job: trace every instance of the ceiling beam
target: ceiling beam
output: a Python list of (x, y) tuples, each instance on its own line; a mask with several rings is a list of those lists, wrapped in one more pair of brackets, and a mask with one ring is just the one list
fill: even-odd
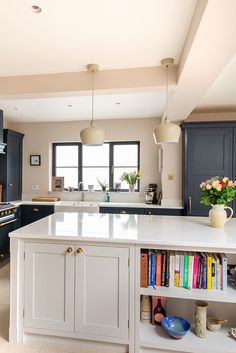
[(177, 87), (169, 103), (169, 119), (178, 121), (186, 119), (189, 114), (196, 108), (207, 91), (236, 53), (236, 23), (235, 19), (236, 7), (236, 0), (230, 0), (224, 1), (220, 0), (200, 0), (197, 5), (191, 25), (186, 39), (179, 66), (178, 73), (178, 80)]
[[(91, 88), (91, 74), (86, 71), (81, 72), (63, 73), (54, 74), (36, 75), (28, 76), (0, 77), (0, 98), (26, 98), (56, 96), (81, 95), (90, 94)], [(151, 67), (113, 70), (100, 71), (94, 74), (94, 87), (97, 94), (104, 94), (126, 92), (133, 92), (149, 90), (159, 90), (165, 88), (166, 80), (165, 71), (159, 66), (155, 67)], [(170, 69), (169, 81), (170, 85), (175, 86), (177, 81), (177, 65)]]

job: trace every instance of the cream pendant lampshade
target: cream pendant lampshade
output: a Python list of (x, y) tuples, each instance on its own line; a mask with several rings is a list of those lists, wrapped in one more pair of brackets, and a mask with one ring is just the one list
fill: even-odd
[(104, 142), (105, 134), (103, 129), (96, 126), (96, 124), (94, 120), (94, 100), (93, 79), (93, 73), (98, 71), (99, 69), (99, 65), (95, 64), (89, 64), (87, 67), (88, 71), (91, 72), (92, 76), (92, 118), (90, 124), (90, 126), (81, 130), (80, 134), (81, 140), (83, 145), (94, 146), (102, 145)]
[(171, 123), (169, 119), (167, 118), (168, 114), (168, 70), (170, 65), (171, 67), (174, 63), (174, 60), (171, 58), (166, 58), (161, 61), (161, 65), (165, 67), (166, 67), (167, 76), (166, 93), (166, 116), (163, 122), (155, 128), (153, 134), (154, 140), (156, 144), (167, 144), (178, 143), (180, 137), (181, 131), (180, 127), (177, 124)]

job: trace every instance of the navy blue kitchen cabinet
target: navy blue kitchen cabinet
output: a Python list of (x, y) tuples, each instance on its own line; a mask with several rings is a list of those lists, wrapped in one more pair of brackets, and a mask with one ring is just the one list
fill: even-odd
[(149, 215), (176, 215), (180, 216), (183, 215), (183, 210), (181, 209), (153, 208), (148, 208), (136, 207), (138, 208), (132, 207), (113, 207), (110, 206), (106, 207), (99, 207), (99, 211), (100, 213), (119, 214), (130, 214)]
[(22, 205), (20, 206), (21, 212), (21, 226), (24, 226), (34, 222), (38, 220), (48, 216), (54, 213), (54, 206), (50, 205), (41, 205), (35, 204), (33, 205)]
[[(184, 211), (184, 215), (201, 216), (207, 216), (209, 212), (210, 207), (200, 204), (200, 193), (199, 186), (201, 182), (215, 176), (226, 176), (235, 180), (236, 174), (236, 122), (204, 122), (196, 123), (182, 123), (183, 137), (183, 189)], [(229, 206), (234, 207), (234, 214), (236, 209), (236, 205), (234, 200), (234, 204)]]
[(7, 145), (5, 148), (5, 154), (0, 154), (0, 182), (3, 186), (3, 201), (9, 201), (20, 200), (22, 197), (22, 148), (23, 134), (7, 129), (3, 129), (3, 140)]

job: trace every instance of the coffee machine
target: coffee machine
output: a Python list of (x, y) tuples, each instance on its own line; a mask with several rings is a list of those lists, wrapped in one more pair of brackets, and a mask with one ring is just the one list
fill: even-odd
[(157, 204), (157, 191), (158, 187), (157, 184), (153, 183), (149, 184), (148, 184), (146, 189), (145, 196), (145, 200), (146, 204)]

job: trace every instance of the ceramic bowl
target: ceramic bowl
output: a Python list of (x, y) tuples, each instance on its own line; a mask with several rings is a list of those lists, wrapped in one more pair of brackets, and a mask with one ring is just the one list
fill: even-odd
[(187, 332), (191, 329), (191, 327), (190, 323), (186, 320), (180, 317), (174, 316), (166, 316), (161, 322), (162, 325), (167, 332), (170, 336), (176, 339), (180, 339), (185, 336)]
[(221, 327), (221, 323), (217, 323), (217, 320), (215, 318), (209, 317), (207, 319), (207, 328), (211, 331), (218, 331)]

